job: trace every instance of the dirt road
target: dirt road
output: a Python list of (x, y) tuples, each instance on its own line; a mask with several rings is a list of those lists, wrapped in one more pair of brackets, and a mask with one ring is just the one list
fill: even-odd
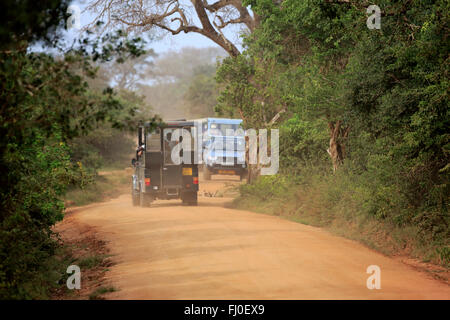
[[(119, 290), (105, 296), (111, 299), (450, 299), (450, 287), (444, 283), (433, 279), (426, 273), (420, 272), (398, 261), (375, 252), (353, 241), (334, 236), (324, 230), (257, 213), (224, 208), (229, 198), (213, 197), (215, 190), (223, 189), (224, 182), (213, 181), (202, 184), (202, 195), (198, 207), (182, 207), (179, 201), (158, 201), (150, 208), (132, 207), (129, 194), (114, 200), (77, 209), (70, 215), (70, 219), (91, 226), (99, 238), (106, 241), (116, 263), (106, 275), (106, 281)], [(381, 290), (369, 290), (365, 284), (370, 275), (365, 272), (369, 265), (378, 265), (381, 270)]]

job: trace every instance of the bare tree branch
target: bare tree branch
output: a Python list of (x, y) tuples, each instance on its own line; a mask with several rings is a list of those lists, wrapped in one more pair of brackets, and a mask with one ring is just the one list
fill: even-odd
[[(230, 25), (244, 25), (252, 32), (256, 27), (259, 20), (256, 14), (252, 16), (247, 8), (242, 5), (242, 0), (219, 0), (214, 2), (206, 0), (98, 0), (92, 0), (87, 10), (94, 12), (97, 16), (91, 25), (98, 21), (106, 20), (105, 28), (113, 28), (123, 24), (129, 31), (147, 31), (155, 27), (175, 35), (183, 32), (187, 33), (192, 32), (198, 33), (210, 39), (227, 51), (232, 57), (241, 54), (237, 48), (224, 34), (223, 29)], [(196, 24), (195, 21), (199, 21), (200, 25)]]

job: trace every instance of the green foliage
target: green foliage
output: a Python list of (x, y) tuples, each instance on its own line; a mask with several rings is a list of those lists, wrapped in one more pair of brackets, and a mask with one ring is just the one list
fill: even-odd
[(2, 50), (15, 47), (23, 41), (31, 42), (44, 40), (51, 41), (58, 35), (58, 31), (64, 26), (66, 20), (68, 4), (72, 1), (66, 0), (43, 0), (39, 1), (27, 0), (3, 0), (0, 4), (0, 16), (2, 23), (0, 26), (0, 47)]
[(169, 51), (162, 54), (157, 57), (144, 67), (144, 73), (146, 77), (139, 83), (138, 91), (146, 97), (146, 101), (152, 105), (154, 112), (160, 115), (164, 119), (179, 119), (184, 118), (188, 119), (201, 118), (214, 115), (214, 107), (218, 95), (218, 91), (214, 77), (216, 66), (216, 60), (224, 55), (224, 50), (217, 48), (201, 48), (185, 47), (175, 51)]
[[(96, 202), (103, 201), (116, 197), (124, 193), (129, 191), (130, 175), (121, 168), (121, 170), (112, 172), (112, 174), (100, 175), (95, 176), (94, 182), (80, 188), (79, 186), (71, 186), (65, 195), (65, 199), (67, 206), (81, 206)], [(126, 162), (129, 163), (130, 156)]]
[(82, 163), (90, 173), (96, 174), (97, 170), (105, 166), (115, 166), (119, 165), (125, 167), (129, 165), (129, 161), (135, 150), (134, 130), (118, 130), (118, 128), (134, 129), (134, 124), (141, 121), (152, 119), (151, 110), (144, 102), (142, 97), (137, 95), (132, 91), (121, 90), (116, 97), (122, 108), (117, 110), (109, 110), (109, 118), (120, 125), (112, 125), (108, 122), (104, 123), (100, 123), (93, 129), (86, 134), (74, 138), (69, 142), (72, 161)]
[[(376, 3), (382, 9), (381, 30), (369, 30), (366, 25), (368, 3), (318, 0), (286, 0), (279, 4), (270, 0), (247, 0), (247, 4), (262, 18), (259, 28), (245, 39), (246, 50), (241, 56), (225, 60), (217, 71), (217, 79), (222, 88), (217, 108), (222, 114), (242, 116), (247, 127), (261, 128), (267, 126), (272, 116), (282, 107), (287, 110), (274, 126), (280, 127), (280, 161), (282, 174), (308, 176), (322, 171), (323, 180), (333, 185), (323, 187), (327, 192), (321, 196), (325, 204), (339, 213), (343, 202), (337, 195), (349, 200), (360, 214), (405, 230), (413, 226), (416, 238), (442, 248), (448, 247), (449, 237), (449, 127), (449, 48), (448, 41), (449, 1), (417, 1), (401, 2), (385, 0)], [(341, 142), (346, 146), (345, 162), (336, 175), (331, 175), (331, 164), (326, 151), (329, 146), (328, 123), (339, 121), (351, 129), (348, 138)], [(263, 179), (258, 184), (267, 192)], [(331, 214), (327, 222), (336, 218)]]
[[(265, 127), (278, 112), (281, 107), (285, 107), (289, 105), (289, 97), (288, 76), (281, 73), (283, 70), (280, 66), (272, 61), (265, 61), (255, 58), (254, 60), (245, 54), (232, 58), (228, 58), (223, 61), (217, 72), (216, 79), (222, 90), (217, 102), (216, 111), (219, 115), (230, 117), (244, 118), (246, 127), (255, 128)], [(282, 75), (279, 77), (275, 76), (278, 74)]]
[(234, 58), (229, 57), (224, 60), (217, 71), (217, 75), (216, 78), (219, 84), (222, 84), (221, 93), (218, 101), (219, 103), (215, 110), (221, 115), (232, 117), (237, 115), (244, 110), (251, 110), (253, 105), (252, 97), (254, 93), (254, 89), (249, 84), (249, 79), (254, 73), (253, 66), (248, 61), (245, 55), (240, 55)]
[[(242, 209), (255, 210), (263, 213), (275, 215), (301, 223), (325, 228), (339, 235), (359, 241), (386, 254), (400, 253), (410, 255), (447, 266), (450, 262), (448, 254), (449, 242), (448, 244), (449, 232), (446, 226), (449, 221), (443, 221), (444, 217), (442, 212), (427, 212), (425, 221), (422, 217), (416, 219), (422, 224), (401, 222), (407, 214), (411, 215), (410, 208), (406, 207), (403, 199), (397, 196), (397, 190), (377, 187), (377, 182), (368, 183), (369, 175), (363, 176), (354, 173), (346, 165), (335, 175), (330, 175), (316, 167), (303, 170), (299, 173), (283, 174), (272, 176), (262, 176), (254, 183), (240, 186), (240, 197), (234, 201), (234, 206)], [(422, 225), (427, 221), (427, 225)]]
[(214, 116), (214, 107), (217, 102), (217, 96), (218, 94), (214, 77), (215, 71), (216, 69), (214, 65), (205, 65), (195, 69), (193, 78), (190, 81), (186, 92), (184, 96), (190, 114), (193, 118), (209, 116)]
[(281, 169), (291, 173), (296, 170), (300, 170), (298, 173), (301, 174), (301, 168), (308, 168), (314, 166), (328, 169), (327, 165), (328, 163), (327, 155), (324, 151), (324, 147), (328, 143), (328, 138), (326, 130), (326, 123), (320, 119), (314, 122), (310, 121), (303, 121), (295, 116), (283, 123), (280, 127), (280, 150), (282, 150), (282, 155), (280, 165)]
[(93, 256), (89, 256), (85, 258), (84, 258), (78, 262), (77, 262), (79, 267), (85, 269), (83, 268), (90, 269), (99, 266), (104, 260), (104, 259), (108, 257), (107, 255), (95, 255)]
[[(27, 48), (31, 41), (42, 39), (48, 35), (54, 36), (59, 22), (54, 19), (66, 5), (66, 1), (44, 1), (33, 7), (28, 1), (7, 1), (2, 3), (11, 13), (23, 11), (16, 22), (27, 21), (24, 26), (14, 23), (7, 24), (0, 29), (0, 36), (7, 42), (2, 44), (0, 55), (0, 167), (2, 174), (0, 178), (0, 299), (25, 299), (46, 298), (47, 288), (55, 282), (53, 256), (58, 246), (51, 227), (63, 217), (64, 205), (62, 199), (69, 186), (84, 186), (91, 181), (91, 176), (80, 161), (73, 158), (73, 150), (69, 149), (74, 138), (87, 134), (104, 122), (115, 128), (127, 128), (135, 123), (137, 106), (132, 103), (124, 104), (123, 95), (119, 99), (113, 89), (107, 88), (101, 93), (91, 91), (85, 79), (95, 76), (96, 68), (92, 60), (103, 61), (118, 60), (143, 53), (137, 39), (123, 40), (124, 34), (114, 34), (102, 39), (99, 45), (91, 41), (83, 41), (78, 49), (63, 54), (57, 58), (48, 54), (27, 52)], [(86, 46), (90, 46), (92, 50), (86, 51)]]
[(107, 293), (114, 292), (118, 290), (111, 286), (107, 286), (109, 287), (101, 287), (97, 289), (92, 293), (90, 294), (89, 299), (92, 300), (102, 300), (103, 298), (101, 296)]

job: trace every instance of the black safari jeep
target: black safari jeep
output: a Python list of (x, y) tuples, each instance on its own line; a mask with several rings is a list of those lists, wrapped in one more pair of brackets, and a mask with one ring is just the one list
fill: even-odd
[[(197, 193), (199, 189), (198, 169), (198, 165), (194, 163), (194, 153), (193, 148), (181, 148), (180, 143), (184, 146), (194, 145), (193, 132), (194, 123), (190, 121), (169, 121), (168, 123), (153, 125), (146, 123), (141, 124), (138, 129), (138, 147), (136, 153), (136, 157), (131, 161), (134, 168), (134, 173), (132, 177), (132, 201), (133, 205), (147, 207), (156, 199), (170, 200), (171, 199), (181, 199), (184, 205), (197, 205)], [(180, 132), (189, 133), (188, 135), (180, 135)]]

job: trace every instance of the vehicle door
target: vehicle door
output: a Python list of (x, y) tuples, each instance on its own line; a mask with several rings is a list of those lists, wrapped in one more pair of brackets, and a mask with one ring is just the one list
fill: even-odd
[(148, 132), (146, 138), (146, 177), (150, 179), (150, 186), (153, 191), (156, 191), (160, 189), (162, 184), (162, 173), (163, 163), (162, 159), (161, 136), (161, 128), (157, 128)]
[(176, 188), (181, 186), (182, 182), (182, 164), (176, 164), (172, 158), (172, 152), (177, 145), (178, 145), (179, 141), (172, 141), (172, 135), (177, 128), (163, 128), (163, 158), (162, 179), (164, 188)]

